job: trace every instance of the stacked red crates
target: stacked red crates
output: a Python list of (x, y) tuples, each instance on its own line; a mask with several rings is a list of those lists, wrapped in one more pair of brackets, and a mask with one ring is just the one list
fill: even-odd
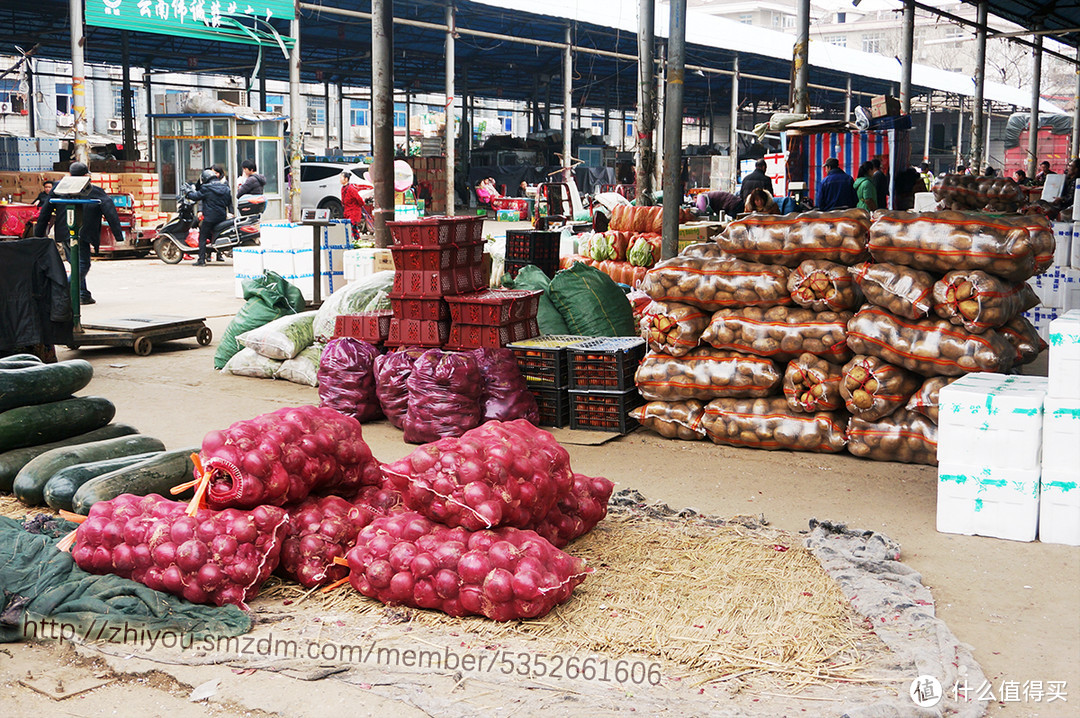
[(390, 299), (393, 314), (386, 343), (390, 347), (405, 346), (442, 347), (450, 338), (450, 309), (444, 297), (475, 291), (484, 287), (482, 217), (434, 217), (415, 221), (388, 222), (395, 244), (390, 248), (394, 260), (395, 274)]
[(488, 290), (448, 297), (452, 322), (448, 348), (455, 349), (498, 348), (536, 336), (539, 332), (536, 318), (541, 291), (515, 290)]

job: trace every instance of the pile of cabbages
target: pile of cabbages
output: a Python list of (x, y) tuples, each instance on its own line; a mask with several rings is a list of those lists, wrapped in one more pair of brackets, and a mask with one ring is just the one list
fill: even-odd
[(355, 417), (362, 422), (384, 415), (396, 427), (404, 430), (404, 440), (409, 443), (424, 443), (448, 436), (457, 436), (490, 420), (525, 419), (535, 424), (540, 420), (537, 403), (520, 372), (515, 357), (509, 349), (481, 349), (459, 352), (408, 347), (382, 356), (372, 344), (353, 338), (339, 338), (330, 342), (323, 353), (318, 376), (321, 405)]
[(572, 473), (567, 452), (549, 433), (524, 420), (488, 422), (463, 434), (424, 445), (394, 464), (380, 465), (363, 441), (359, 421), (331, 408), (307, 406), (280, 410), (206, 434), (198, 461), (207, 506), (191, 506), (156, 495), (125, 495), (95, 504), (76, 532), (72, 555), (78, 566), (94, 574), (114, 573), (197, 603), (247, 605), (274, 570), (308, 588), (348, 580), (357, 591), (387, 604), (441, 610), (452, 616), (480, 615), (499, 621), (542, 616), (567, 599), (588, 572), (582, 561), (560, 550), (604, 519), (613, 485), (609, 480)]

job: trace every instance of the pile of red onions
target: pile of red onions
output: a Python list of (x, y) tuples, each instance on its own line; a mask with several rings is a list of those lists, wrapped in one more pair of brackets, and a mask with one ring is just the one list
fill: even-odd
[(244, 606), (244, 602), (254, 597), (265, 580), (277, 566), (289, 518), (282, 508), (271, 506), (260, 506), (251, 511), (228, 509), (219, 512), (201, 508), (194, 517), (186, 515), (187, 504), (166, 499), (158, 495), (139, 496), (124, 494), (110, 500), (97, 502), (91, 507), (88, 517), (77, 529), (72, 557), (82, 570), (97, 574), (110, 573), (142, 583), (152, 589), (172, 593), (194, 603)]
[(225, 430), (209, 432), (204, 438), (200, 457), (204, 470), (210, 477), (206, 500), (211, 508), (250, 508), (261, 505), (282, 505), (299, 502), (314, 492), (354, 495), (363, 486), (379, 485), (382, 481), (378, 465), (362, 436), (361, 426), (356, 419), (329, 408), (304, 406), (282, 409), (234, 424)]
[(413, 511), (375, 520), (359, 532), (356, 546), (347, 554), (351, 585), (362, 594), (388, 604), (440, 610), (452, 616), (482, 615), (493, 620), (501, 621), (542, 616), (567, 599), (586, 574), (583, 562), (557, 549), (534, 532), (506, 528), (473, 532), (439, 525)]
[(402, 348), (397, 351), (377, 357), (375, 361), (376, 395), (385, 416), (395, 428), (402, 429), (409, 404), (409, 394), (407, 382), (416, 360), (426, 351), (420, 348)]
[(525, 419), (534, 424), (539, 424), (539, 411), (535, 397), (529, 390), (513, 352), (507, 348), (493, 349), (476, 349), (472, 353), (476, 359), (483, 378), (483, 386), (480, 399), (482, 415), (481, 423), (492, 420), (507, 421), (515, 419)]
[(508, 526), (529, 529), (542, 521), (560, 498), (570, 493), (572, 482), (569, 455), (549, 433), (521, 419), (509, 422), (491, 421), (456, 438), (445, 438), (418, 448), (400, 461), (382, 467), (388, 484), (401, 493), (405, 506), (447, 526), (477, 530)]
[(382, 412), (376, 394), (374, 363), (379, 354), (378, 349), (370, 343), (350, 337), (343, 337), (329, 341), (321, 356), (317, 375), (320, 406), (330, 408), (363, 422), (378, 418)]
[(613, 482), (601, 477), (591, 477), (574, 473), (572, 490), (559, 498), (556, 504), (542, 521), (534, 527), (535, 531), (560, 549), (594, 528), (606, 515), (608, 502), (614, 487)]
[(335, 581), (345, 577), (348, 572), (345, 567), (334, 563), (334, 557), (344, 557), (347, 550), (355, 544), (357, 533), (380, 513), (365, 505), (355, 505), (338, 496), (328, 496), (320, 498), (309, 498), (298, 505), (286, 508), (290, 520), (282, 548), (279, 572), (308, 588)]
[(458, 436), (480, 424), (482, 417), (479, 401), (483, 385), (483, 378), (475, 358), (470, 353), (444, 352), (439, 349), (429, 349), (416, 360), (406, 383), (409, 391), (409, 403), (403, 424), (404, 440), (409, 443), (421, 443), (435, 441), (441, 437)]

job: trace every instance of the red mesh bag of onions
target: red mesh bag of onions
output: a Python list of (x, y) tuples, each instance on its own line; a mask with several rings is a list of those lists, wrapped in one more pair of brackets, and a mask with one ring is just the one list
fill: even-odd
[(225, 430), (211, 431), (204, 437), (201, 455), (201, 481), (206, 483), (206, 503), (211, 508), (250, 508), (261, 505), (282, 505), (299, 502), (312, 493), (333, 491), (339, 494), (355, 494), (362, 487), (382, 484), (378, 464), (362, 437), (361, 426), (357, 420), (332, 409), (310, 406), (282, 409), (248, 420), (237, 422)]
[(376, 394), (374, 363), (379, 354), (378, 349), (370, 343), (350, 337), (343, 337), (329, 341), (321, 356), (317, 375), (320, 406), (332, 408), (361, 422), (377, 419), (382, 413)]
[(483, 387), (480, 399), (482, 415), (481, 423), (492, 420), (506, 421), (517, 419), (524, 419), (534, 424), (539, 424), (539, 412), (535, 396), (530, 392), (512, 351), (506, 348), (494, 349), (483, 348), (473, 351), (483, 378)]
[(344, 578), (348, 572), (345, 567), (334, 563), (334, 557), (344, 557), (347, 550), (355, 544), (357, 533), (383, 512), (365, 504), (354, 504), (336, 495), (317, 498), (309, 498), (297, 505), (285, 508), (290, 519), (282, 547), (279, 573), (294, 579), (303, 586), (311, 588)]
[(475, 530), (507, 526), (530, 528), (545, 518), (558, 499), (571, 491), (572, 479), (568, 453), (549, 433), (521, 419), (509, 422), (491, 421), (456, 438), (445, 438), (418, 448), (400, 461), (382, 467), (388, 485), (401, 493), (405, 506), (445, 525)]
[(377, 519), (358, 533), (356, 546), (348, 552), (349, 581), (358, 592), (387, 604), (440, 610), (452, 616), (481, 615), (496, 621), (541, 617), (567, 599), (588, 572), (582, 561), (561, 551), (534, 532), (507, 528), (470, 532), (462, 528), (447, 528), (412, 511)]
[(536, 525), (534, 530), (557, 547), (561, 548), (593, 529), (606, 516), (608, 503), (614, 487), (613, 482), (601, 477), (591, 477), (574, 473), (572, 490), (560, 498), (545, 518)]
[(447, 436), (457, 437), (481, 423), (480, 393), (483, 387), (483, 378), (475, 358), (471, 353), (447, 352), (431, 348), (417, 359), (407, 380), (409, 403), (403, 424), (404, 440), (409, 443), (431, 442)]
[(375, 359), (376, 395), (384, 414), (395, 428), (402, 429), (409, 402), (409, 395), (407, 382), (415, 362), (426, 350), (419, 348), (402, 348), (395, 352), (379, 356)]
[(244, 602), (254, 597), (263, 583), (278, 564), (289, 518), (281, 507), (260, 506), (251, 511), (228, 509), (219, 512), (203, 508), (188, 516), (188, 504), (169, 500), (155, 494), (144, 496), (123, 494), (113, 499), (95, 503), (74, 534), (73, 560), (84, 571), (97, 574), (111, 573), (134, 580), (156, 590), (172, 593), (194, 603), (222, 605), (234, 604), (246, 609)]

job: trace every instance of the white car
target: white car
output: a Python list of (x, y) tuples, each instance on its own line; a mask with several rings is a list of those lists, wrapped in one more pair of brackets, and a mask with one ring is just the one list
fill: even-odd
[(362, 177), (369, 167), (364, 163), (342, 163), (315, 161), (303, 161), (301, 165), (301, 206), (307, 208), (313, 207), (330, 209), (332, 218), (340, 218), (344, 215), (341, 200), (341, 172), (350, 171), (357, 177)]

